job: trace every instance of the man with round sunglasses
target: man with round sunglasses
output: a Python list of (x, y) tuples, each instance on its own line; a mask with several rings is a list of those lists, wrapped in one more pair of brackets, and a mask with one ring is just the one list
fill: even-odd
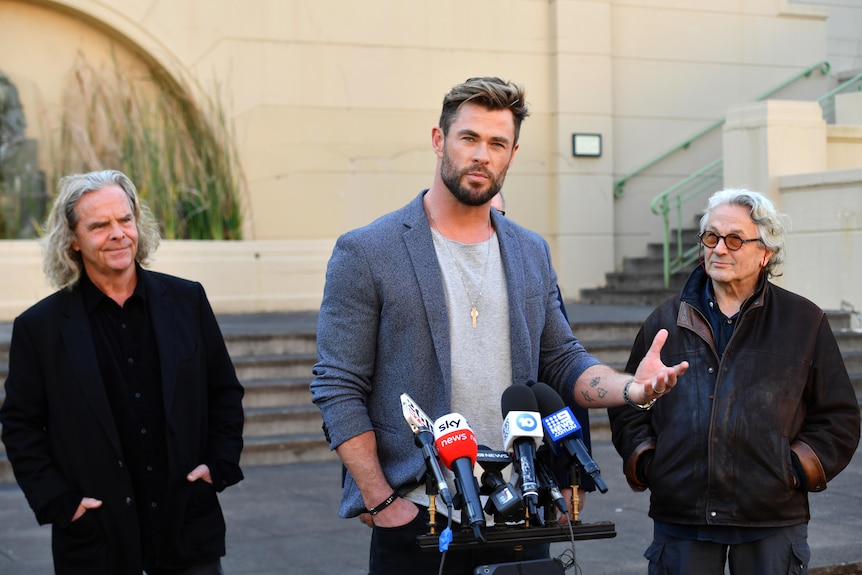
[(749, 190), (722, 190), (711, 197), (700, 225), (701, 264), (693, 270), (680, 295), (664, 302), (647, 318), (633, 346), (628, 365), (636, 364), (643, 357), (654, 334), (661, 328), (671, 332), (660, 356), (668, 365), (684, 357), (691, 365), (671, 394), (646, 411), (609, 408), (614, 444), (623, 459), (626, 478), (635, 491), (651, 490), (649, 515), (654, 519), (654, 539), (644, 555), (649, 561), (649, 573), (723, 575), (727, 564), (732, 575), (806, 573), (810, 557), (807, 535), (810, 492), (820, 492), (849, 463), (859, 442), (860, 414), (856, 396), (825, 313), (811, 301), (770, 283), (784, 261), (786, 216), (777, 212), (769, 198)]

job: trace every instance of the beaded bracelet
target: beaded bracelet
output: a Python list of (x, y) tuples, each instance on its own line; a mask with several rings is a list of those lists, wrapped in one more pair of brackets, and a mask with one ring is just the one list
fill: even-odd
[(377, 506), (373, 508), (368, 511), (371, 516), (375, 516), (383, 510), (394, 502), (398, 497), (397, 493), (393, 491), (393, 493), (385, 500)]

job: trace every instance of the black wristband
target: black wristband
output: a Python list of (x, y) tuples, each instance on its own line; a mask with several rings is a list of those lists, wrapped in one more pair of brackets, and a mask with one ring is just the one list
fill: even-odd
[(375, 516), (383, 510), (394, 502), (398, 497), (397, 493), (393, 491), (393, 492), (388, 498), (378, 505), (368, 511), (371, 516)]

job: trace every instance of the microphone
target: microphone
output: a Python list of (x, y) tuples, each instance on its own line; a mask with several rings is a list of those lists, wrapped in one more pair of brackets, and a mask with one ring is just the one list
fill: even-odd
[(432, 430), (432, 423), (429, 417), (419, 408), (408, 394), (404, 392), (401, 396), (402, 411), (405, 419), (410, 426), (414, 434), (414, 440), (417, 446), (421, 448), (425, 460), (427, 472), (432, 476), (437, 488), (439, 495), (447, 507), (451, 507), (453, 503), (451, 494), (439, 463)]
[(590, 455), (579, 435), (581, 427), (570, 408), (566, 406), (559, 394), (552, 388), (544, 383), (538, 382), (531, 385), (542, 419), (546, 437), (557, 454), (562, 450), (566, 452), (571, 459), (575, 459), (586, 472), (591, 476), (600, 492), (605, 493), (608, 489), (600, 474), (599, 467)]
[(512, 462), (509, 452), (492, 450), (486, 446), (480, 445), (477, 460), (483, 471), (480, 482), (480, 487), (485, 489), (489, 497), (484, 508), (485, 514), (494, 515), (496, 523), (507, 522), (516, 522), (523, 519), (525, 510), (522, 495), (519, 489), (510, 483), (503, 481), (502, 470)]
[(482, 509), (477, 480), (473, 474), (473, 467), (477, 459), (478, 445), (474, 434), (463, 415), (456, 413), (452, 413), (439, 418), (433, 423), (435, 444), (442, 463), (455, 474), (456, 487), (459, 497), (457, 508), (462, 510), (462, 524), (465, 524), (463, 514), (466, 514), (466, 524), (473, 530), (475, 538), (484, 543), (485, 539), (480, 529), (486, 524)]
[(479, 444), (478, 448), (477, 461), (484, 470), (502, 471), (506, 467), (512, 463), (512, 459), (510, 455), (507, 451), (492, 450), (489, 446)]
[(538, 484), (535, 466), (536, 450), (543, 436), (535, 395), (527, 385), (514, 384), (510, 386), (502, 393), (501, 408), (504, 419), (502, 430), (505, 451), (512, 449), (519, 474), (519, 485), (528, 508), (530, 515), (537, 515), (538, 495)]
[(564, 516), (568, 516), (568, 507), (560, 489), (551, 471), (546, 463), (540, 457), (537, 461), (537, 468), (540, 488), (547, 492), (552, 505), (558, 509)]

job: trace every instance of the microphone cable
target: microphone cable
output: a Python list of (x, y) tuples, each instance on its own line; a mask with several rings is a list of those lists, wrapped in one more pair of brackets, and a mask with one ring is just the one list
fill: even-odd
[(441, 557), (438, 571), (438, 575), (443, 575), (446, 556), (448, 551), (448, 547), (452, 540), (452, 516), (454, 512), (454, 508), (452, 502), (446, 502), (447, 512), (447, 526), (441, 533), (438, 538), (438, 548), (441, 552)]
[[(573, 531), (571, 518), (566, 513), (566, 522), (569, 533), (569, 540), (571, 544), (571, 550), (568, 549), (559, 555), (557, 558), (562, 564), (564, 571), (567, 571), (573, 567), (575, 575), (583, 573), (580, 567), (577, 563), (576, 557), (575, 540)], [(571, 554), (570, 558), (567, 556)]]

